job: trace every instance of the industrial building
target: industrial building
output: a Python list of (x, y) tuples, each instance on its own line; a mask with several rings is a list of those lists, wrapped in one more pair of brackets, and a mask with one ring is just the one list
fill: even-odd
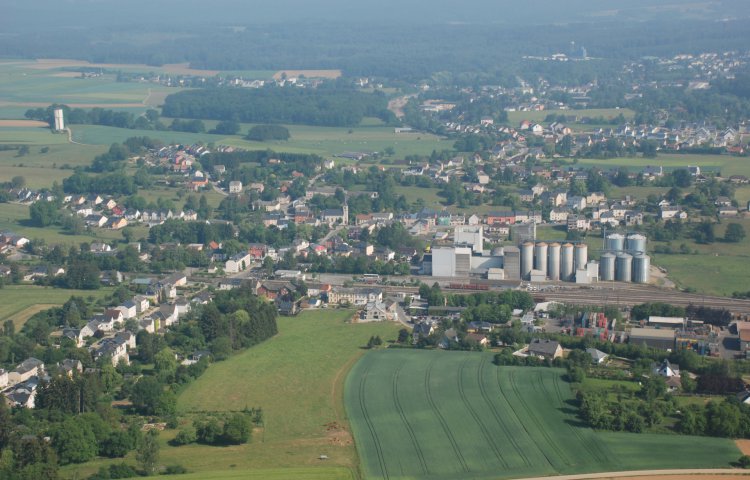
[(564, 243), (537, 241), (525, 239), (516, 246), (497, 247), (491, 251), (484, 251), (483, 227), (478, 225), (459, 225), (454, 230), (453, 243), (433, 244), (431, 252), (424, 257), (422, 273), (436, 277), (458, 277), (479, 276), (495, 280), (523, 280), (535, 282), (560, 281), (588, 284), (601, 281), (614, 281), (644, 283), (649, 282), (650, 258), (644, 252), (647, 238), (637, 233), (627, 236), (617, 233), (607, 235), (599, 262), (590, 260), (588, 244), (568, 242)]
[(470, 245), (474, 253), (483, 253), (483, 226), (479, 225), (475, 226), (469, 225), (463, 225), (455, 227), (454, 236), (454, 243), (457, 245)]
[(630, 331), (630, 343), (636, 345), (644, 345), (650, 348), (653, 348), (665, 350), (673, 350), (675, 347), (675, 330), (669, 329), (661, 329), (646, 327), (642, 328), (636, 327)]

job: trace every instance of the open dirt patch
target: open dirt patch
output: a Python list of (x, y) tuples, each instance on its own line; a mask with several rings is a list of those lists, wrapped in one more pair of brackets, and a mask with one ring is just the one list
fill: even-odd
[(45, 122), (33, 120), (0, 120), (0, 127), (49, 127), (49, 125)]
[(53, 77), (72, 78), (76, 78), (81, 76), (82, 75), (78, 72), (61, 72), (50, 75)]
[(739, 439), (735, 441), (735, 442), (738, 448), (742, 453), (744, 455), (750, 455), (750, 440), (746, 439)]
[(276, 80), (281, 79), (284, 73), (289, 78), (298, 77), (302, 75), (308, 78), (318, 78), (335, 79), (341, 77), (342, 73), (341, 70), (280, 70), (275, 73), (273, 77)]

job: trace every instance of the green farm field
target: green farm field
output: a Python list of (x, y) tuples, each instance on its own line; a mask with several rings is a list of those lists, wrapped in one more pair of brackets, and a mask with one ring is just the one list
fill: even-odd
[[(275, 141), (259, 142), (244, 140), (243, 137), (252, 125), (243, 123), (240, 135), (230, 136), (201, 133), (124, 129), (113, 127), (85, 125), (75, 125), (71, 127), (74, 141), (88, 145), (108, 145), (121, 142), (131, 136), (147, 136), (169, 143), (210, 143), (233, 146), (250, 150), (271, 149), (275, 151), (293, 153), (311, 153), (327, 156), (348, 152), (381, 152), (388, 147), (392, 147), (398, 157), (415, 154), (428, 155), (434, 150), (450, 148), (452, 143), (430, 134), (395, 134), (393, 128), (378, 125), (349, 128), (287, 125), (291, 135), (290, 141)], [(206, 121), (207, 130), (212, 129), (216, 122)], [(170, 119), (162, 119), (167, 123), (171, 123)]]
[[(72, 295), (87, 297), (92, 296), (97, 299), (102, 298), (111, 293), (112, 289), (104, 288), (97, 290), (74, 290), (28, 285), (8, 285), (0, 290), (0, 322), (10, 319), (14, 321), (17, 330), (35, 313), (42, 310), (64, 304)], [(34, 308), (39, 305), (47, 307)]]
[[(79, 78), (80, 74), (68, 69), (75, 64), (82, 65), (82, 62), (70, 62), (2, 61), (0, 67), (0, 113), (5, 108), (20, 110), (48, 105), (52, 103), (61, 103), (83, 108), (98, 106), (116, 109), (125, 108), (140, 113), (159, 104), (166, 94), (175, 92), (180, 89), (153, 84), (134, 82), (116, 82), (116, 76), (112, 73), (93, 78)], [(3, 118), (23, 118), (23, 116), (9, 117), (3, 114)], [(144, 72), (157, 70), (152, 68)]]
[(569, 385), (563, 381), (563, 371), (556, 369), (493, 366), (492, 355), (485, 353), (397, 350), (368, 353), (352, 370), (346, 382), (345, 400), (366, 479), (415, 479), (483, 478), (491, 479), (644, 469), (728, 467), (740, 454), (732, 440), (666, 435), (597, 432), (579, 424)]
[(570, 110), (554, 110), (532, 111), (524, 111), (508, 112), (508, 122), (512, 125), (517, 126), (521, 121), (526, 120), (534, 122), (543, 122), (548, 115), (558, 115), (588, 117), (593, 117), (614, 118), (618, 116), (622, 113), (626, 119), (630, 119), (634, 117), (634, 112), (629, 109), (619, 109), (611, 108), (609, 109), (592, 109)]
[(639, 157), (627, 158), (623, 157), (608, 159), (579, 159), (578, 164), (584, 166), (596, 166), (602, 168), (614, 168), (625, 167), (632, 171), (636, 172), (647, 166), (661, 166), (667, 171), (679, 168), (685, 168), (689, 165), (696, 165), (707, 171), (720, 171), (723, 176), (738, 175), (750, 175), (750, 158), (725, 155), (679, 154), (660, 154), (655, 158), (647, 158)]

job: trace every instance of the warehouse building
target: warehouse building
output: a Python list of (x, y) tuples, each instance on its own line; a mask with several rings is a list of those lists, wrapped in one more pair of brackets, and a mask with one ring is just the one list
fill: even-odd
[(666, 350), (673, 350), (675, 347), (675, 331), (671, 329), (659, 329), (647, 327), (641, 328), (636, 327), (631, 330), (630, 335), (630, 343), (636, 345), (644, 345), (651, 348)]

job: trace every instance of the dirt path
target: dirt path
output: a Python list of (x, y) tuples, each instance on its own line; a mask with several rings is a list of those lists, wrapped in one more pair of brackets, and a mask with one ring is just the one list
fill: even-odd
[(523, 480), (584, 480), (603, 479), (644, 480), (648, 479), (669, 480), (728, 480), (733, 478), (745, 480), (750, 476), (750, 471), (735, 469), (673, 469), (669, 470), (652, 470), (609, 472), (541, 477), (526, 478)]
[(60, 304), (38, 304), (26, 308), (14, 314), (9, 316), (8, 319), (12, 320), (15, 325), (16, 331), (19, 331), (24, 324), (25, 324), (27, 320), (37, 313), (51, 308), (60, 306)]

